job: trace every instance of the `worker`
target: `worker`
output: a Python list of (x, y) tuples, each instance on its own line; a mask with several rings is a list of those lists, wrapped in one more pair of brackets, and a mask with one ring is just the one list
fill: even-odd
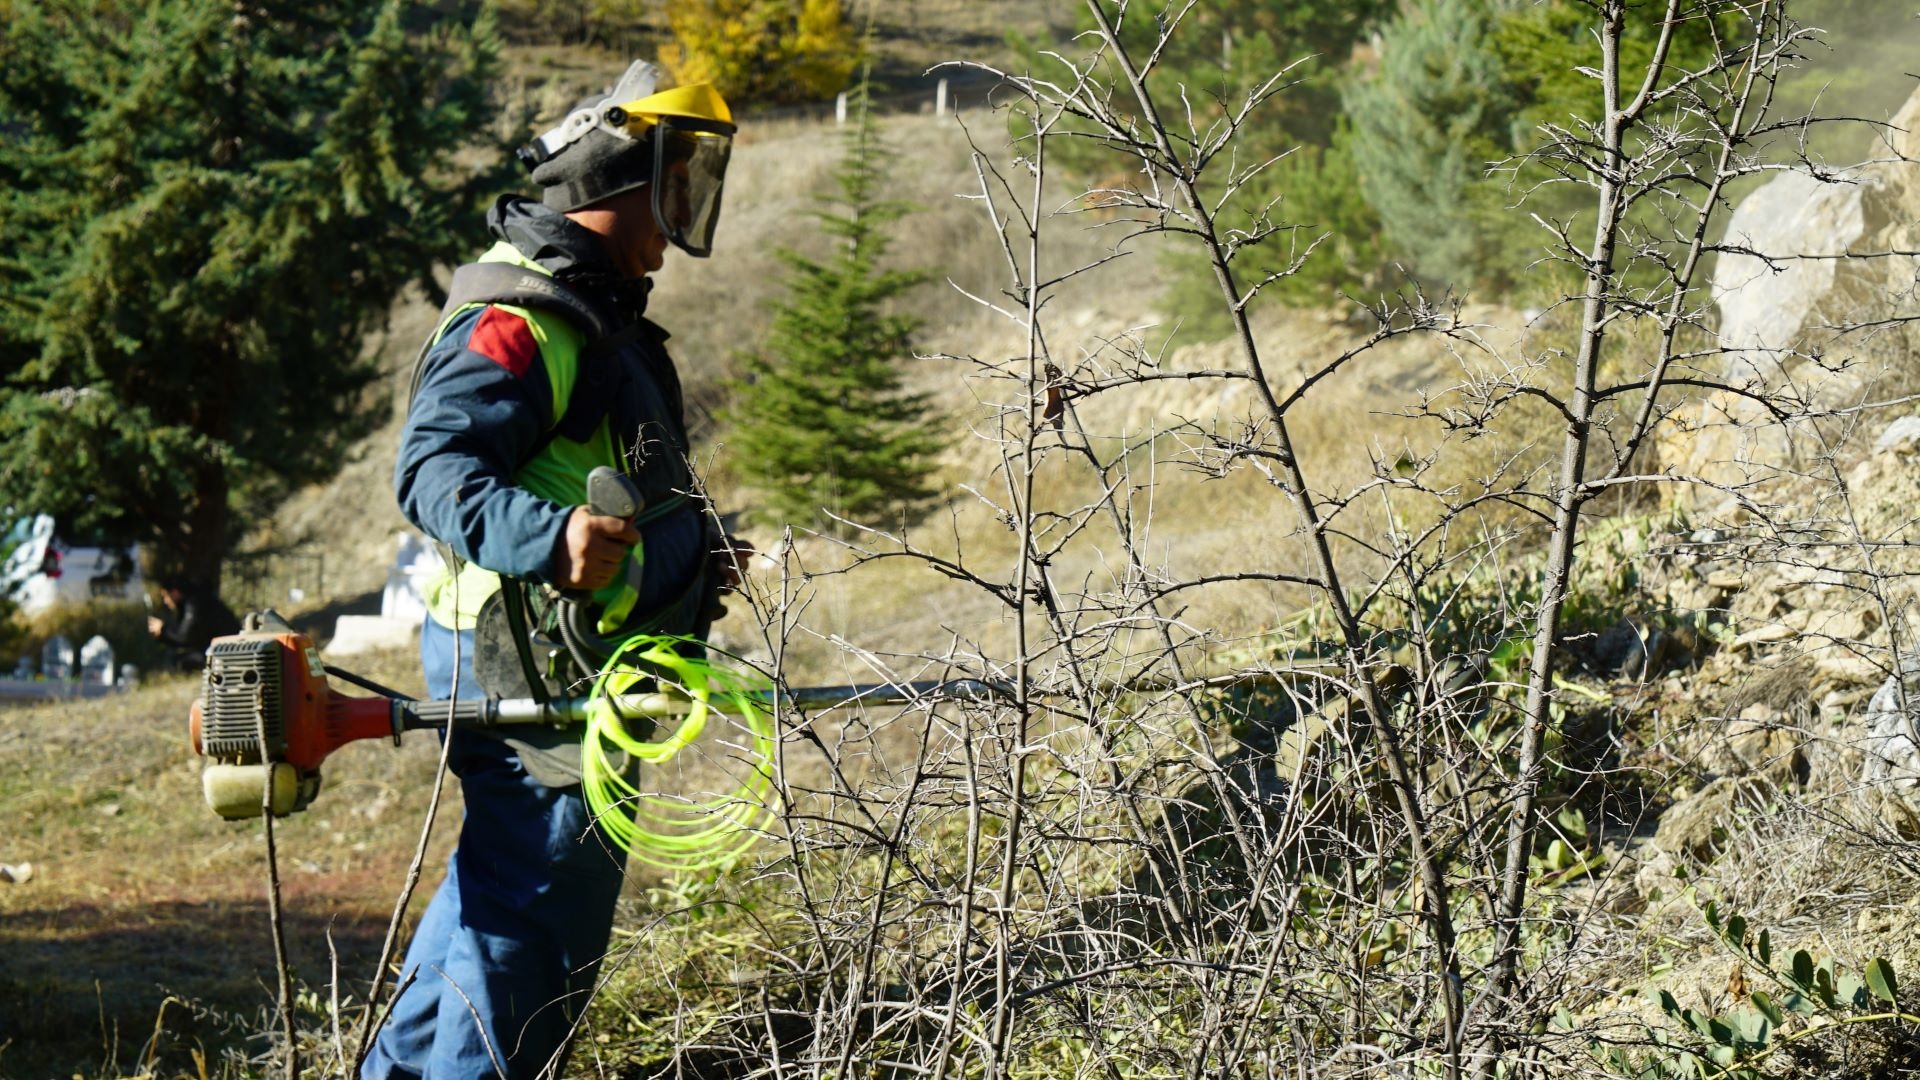
[[(645, 317), (651, 283), (670, 243), (699, 258), (710, 252), (734, 125), (727, 105), (709, 85), (660, 90), (658, 69), (637, 61), (608, 95), (584, 105), (519, 153), (541, 197), (502, 196), (486, 217), (496, 243), (477, 263), (507, 285), (466, 289), (473, 267), (457, 272), (446, 312), (419, 363), (396, 469), (396, 493), (405, 516), (449, 549), (455, 565), (429, 584), (420, 652), (427, 685), (434, 698), (568, 691), (594, 671), (554, 670), (568, 659), (529, 581), (593, 596), (596, 629), (611, 643), (639, 633), (705, 636), (718, 590), (736, 583), (742, 544), (721, 535), (691, 471), (679, 380), (664, 347), (668, 334)], [(426, 909), (401, 966), (399, 995), (362, 1068), (363, 1079), (564, 1076), (564, 1060), (606, 950), (625, 856), (594, 824), (579, 783), (579, 730), (520, 730), (512, 736), (455, 728), (447, 737), (449, 766), (461, 780), (466, 816), (444, 880)], [(585, 479), (597, 465), (623, 470), (638, 489), (643, 507), (633, 520), (597, 514), (589, 506)]]
[(167, 577), (159, 583), (159, 594), (166, 614), (147, 616), (148, 633), (166, 646), (172, 667), (182, 671), (199, 671), (205, 666), (205, 652), (213, 639), (240, 632), (240, 622), (230, 608), (224, 604), (215, 591), (203, 583), (179, 577)]

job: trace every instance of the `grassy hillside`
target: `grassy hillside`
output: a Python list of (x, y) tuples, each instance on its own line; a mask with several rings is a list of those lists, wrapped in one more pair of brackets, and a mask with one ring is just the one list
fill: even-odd
[[(49, 706), (0, 712), (0, 818), (21, 823), (0, 848), (0, 861), (34, 863), (32, 882), (0, 889), (0, 925), (6, 926), (0, 995), (17, 1004), (0, 1029), (0, 1074), (190, 1072), (196, 1046), (213, 1056), (243, 1052), (271, 985), (259, 824), (221, 824), (203, 807), (183, 729), (193, 681), (164, 677), (131, 695), (84, 707)], [(730, 179), (719, 250), (709, 261), (673, 255), (654, 295), (654, 315), (669, 328), (698, 414), (718, 403), (738, 353), (759, 342), (779, 293), (778, 249), (816, 250), (821, 241), (808, 212), (830, 185), (839, 145), (830, 120), (790, 117), (745, 125)], [(330, 761), (331, 786), (314, 810), (281, 824), (279, 838), (296, 973), (310, 992), (327, 992), (331, 932), (348, 996), (363, 997), (367, 970), (411, 852), (433, 771), (433, 741), (417, 736), (402, 750), (362, 743)], [(917, 205), (894, 245), (900, 263), (927, 266), (936, 279), (909, 300), (927, 324), (920, 351), (989, 359), (1018, 353), (1024, 331), (961, 293), (993, 298), (1005, 279), (1005, 258), (978, 199), (972, 147), (998, 153), (1006, 132), (996, 114), (972, 110), (955, 119), (903, 114), (882, 121), (896, 180), (889, 194)], [(390, 474), (408, 364), (434, 317), (422, 296), (397, 301), (384, 332), (367, 344), (391, 373), (392, 421), (362, 446), (333, 482), (300, 493), (255, 540), (256, 547), (324, 554), (324, 592), (288, 606), (324, 637), (334, 615), (374, 604), (402, 522), (392, 504)], [(991, 601), (934, 574), (886, 567), (819, 581), (806, 633), (786, 659), (795, 681), (865, 681), (874, 673), (837, 640), (897, 652), (936, 647), (956, 632), (992, 644), (1008, 632)], [(961, 486), (991, 471), (1000, 451), (966, 432), (992, 412), (975, 391), (976, 369), (961, 360), (915, 361), (915, 384), (934, 392), (958, 437), (949, 461), (950, 505), (922, 530), (928, 543), (989, 561), (1009, 558), (1005, 531)], [(1275, 529), (1277, 506), (1247, 500), (1244, 484), (1168, 487), (1159, 541), (1187, 567), (1223, 564)], [(1123, 289), (1095, 280), (1065, 293), (1052, 345), (1067, 355), (1098, 350), (1113, 334), (1157, 321), (1158, 275), (1150, 248), (1126, 257)], [(1356, 331), (1314, 313), (1264, 326), (1284, 355), (1305, 358), (1336, 348)], [(1176, 388), (1146, 411), (1092, 409), (1089, 422), (1107, 431), (1141, 430), (1160, 416), (1214, 409), (1216, 391)], [(1370, 394), (1426, 379), (1445, 358), (1414, 350), (1352, 384), (1343, 406), (1365, 414)], [(1288, 606), (1280, 595), (1205, 602), (1188, 616), (1236, 632), (1271, 625)], [(1045, 255), (1049, 266), (1082, 265), (1110, 253), (1108, 234), (1070, 222)], [(402, 689), (418, 684), (412, 657), (398, 653), (351, 665)], [(723, 506), (741, 505), (727, 478), (725, 436), (709, 422), (702, 428)], [(798, 556), (818, 571), (849, 564), (845, 550), (802, 536)], [(739, 604), (718, 640), (749, 652), (764, 651)], [(443, 826), (432, 845), (424, 889), (434, 884), (454, 832)], [(883, 748), (867, 748), (842, 763), (847, 769), (889, 772)], [(778, 540), (780, 523), (760, 521), (747, 534), (764, 547)], [(1347, 439), (1347, 421), (1331, 417), (1315, 440)], [(1196, 368), (1218, 362), (1214, 346), (1179, 361)], [(829, 717), (818, 730), (837, 743), (847, 719)], [(914, 741), (904, 727), (880, 740), (897, 751)], [(660, 883), (657, 874), (636, 873), (635, 897)], [(796, 778), (820, 768), (795, 758)], [(323, 1029), (321, 1010), (302, 1019)]]
[[(919, 541), (949, 553), (961, 547), (986, 560), (1006, 558), (1005, 533), (969, 490), (997, 464), (999, 451), (982, 426), (999, 406), (982, 398), (984, 368), (1025, 349), (1025, 330), (981, 301), (1006, 304), (1007, 258), (979, 194), (972, 154), (1004, 155), (1007, 133), (1003, 115), (978, 108), (950, 118), (894, 114), (880, 124), (892, 178), (884, 194), (916, 207), (895, 229), (893, 261), (929, 271), (931, 279), (902, 302), (926, 323), (909, 366), (913, 385), (934, 395), (939, 422), (955, 437), (943, 481), (947, 504), (919, 529)], [(825, 240), (810, 213), (832, 189), (841, 133), (829, 119), (790, 117), (744, 125), (728, 181), (726, 206), (714, 257), (697, 261), (672, 250), (651, 297), (650, 315), (672, 332), (671, 347), (686, 383), (701, 459), (723, 511), (747, 511), (746, 537), (764, 549), (778, 543), (784, 523), (761, 516), (733, 483), (726, 433), (713, 419), (742, 353), (759, 347), (783, 290), (780, 250), (818, 253)], [(369, 344), (389, 370), (392, 418), (328, 484), (299, 494), (256, 543), (325, 552), (329, 602), (366, 608), (381, 585), (402, 521), (391, 503), (390, 479), (407, 371), (434, 314), (418, 295), (397, 302), (385, 332)], [(1369, 364), (1342, 373), (1301, 421), (1298, 436), (1327, 484), (1352, 483), (1370, 470), (1366, 455), (1348, 453), (1357, 430), (1381, 453), (1397, 454), (1432, 435), (1392, 414), (1397, 404), (1458, 377), (1459, 361), (1448, 348), (1428, 340), (1391, 343)], [(1201, 369), (1234, 362), (1230, 342), (1184, 347), (1180, 319), (1162, 309), (1165, 274), (1158, 257), (1165, 240), (1149, 237), (1126, 244), (1103, 274), (1067, 283), (1049, 304), (1048, 343), (1057, 356), (1096, 358), (1135, 338), (1166, 354), (1173, 368)], [(929, 647), (952, 628), (935, 611), (994, 622), (977, 594), (891, 567), (821, 584), (821, 631), (907, 650)], [(1214, 485), (1161, 485), (1158, 534), (1180, 568), (1201, 571), (1245, 554), (1249, 542), (1284, 529), (1288, 511), (1277, 499), (1248, 499), (1245, 479)], [(1271, 308), (1260, 315), (1260, 337), (1282, 371), (1302, 370), (1363, 338), (1366, 328), (1329, 313)], [(1219, 384), (1200, 381), (1114, 404), (1104, 399), (1086, 405), (1086, 422), (1105, 439), (1121, 439), (1174, 417), (1211, 414), (1221, 405)], [(1067, 217), (1051, 223), (1041, 265), (1055, 274), (1115, 255), (1121, 232), (1099, 217)], [(1231, 634), (1273, 625), (1293, 604), (1284, 591), (1218, 600), (1202, 598), (1193, 614)], [(1470, 319), (1503, 347), (1527, 333), (1512, 310), (1478, 306)], [(842, 680), (848, 670), (810, 647), (789, 659), (799, 680)], [(815, 572), (848, 563), (833, 544), (797, 537)], [(722, 638), (737, 647), (751, 647), (742, 627), (727, 624)], [(1290, 559), (1289, 548), (1274, 548), (1274, 563)], [(474, 249), (485, 241), (476, 222)]]
[[(1738, 481), (1685, 494), (1668, 482), (1703, 428), (1758, 439), (1716, 399), (1693, 401), (1591, 510), (1544, 682), (1543, 722), (1525, 722), (1534, 614), (1547, 587), (1539, 540), (1567, 414), (1551, 396), (1577, 351), (1577, 312), (1409, 297), (1384, 328), (1361, 312), (1261, 310), (1252, 322), (1266, 385), (1245, 377), (1236, 342), (1189, 344), (1167, 296), (1161, 237), (1133, 238), (1111, 208), (1047, 216), (1037, 245), (1011, 222), (1073, 204), (1070, 178), (1032, 195), (1031, 162), (1002, 114), (970, 107), (955, 120), (904, 110), (883, 120), (898, 197), (919, 207), (900, 224), (894, 256), (935, 278), (905, 302), (927, 321), (911, 374), (956, 437), (941, 472), (944, 502), (924, 522), (832, 540), (752, 516), (713, 413), (781, 293), (779, 250), (818, 251), (811, 206), (829, 188), (838, 145), (831, 119), (804, 112), (746, 117), (713, 259), (670, 258), (652, 298), (689, 385), (703, 463), (722, 508), (748, 511), (747, 537), (769, 553), (714, 642), (799, 684), (984, 677), (1022, 694), (782, 714), (774, 773), (784, 810), (749, 856), (724, 873), (633, 873), (575, 1070), (597, 1076), (932, 1073), (938, 1060), (961, 1074), (1186, 1076), (1232, 1057), (1250, 1073), (1410, 1074), (1440, 1059), (1441, 953), (1481, 987), (1495, 961), (1501, 874), (1528, 885), (1511, 1040), (1543, 1075), (1655, 1075), (1758, 1013), (1761, 986), (1798, 1011), (1739, 1049), (1764, 1075), (1900, 1075), (1919, 1061), (1913, 992), (1860, 981), (1878, 959), (1906, 977), (1920, 956), (1909, 884), (1920, 812), (1868, 775), (1868, 704), (1920, 626), (1911, 477), (1920, 439), (1882, 440), (1892, 410), (1833, 409), (1770, 443)], [(165, 678), (106, 702), (0, 712), (0, 863), (33, 863), (33, 878), (0, 891), (1, 1075), (258, 1075), (270, 982), (259, 824), (221, 824), (203, 809), (182, 730), (192, 682)], [(278, 829), (308, 1060), (330, 1061), (331, 933), (344, 996), (360, 998), (432, 784), (434, 740), (416, 737), (401, 749), (362, 743), (334, 758), (320, 803)], [(388, 488), (407, 366), (434, 313), (410, 295), (368, 347), (387, 366), (390, 421), (328, 484), (300, 493), (255, 545), (324, 555), (324, 583), (298, 611), (317, 630), (375, 597), (399, 526)], [(894, 70), (1063, 15), (1047, 7), (945, 3), (887, 6), (880, 28)], [(616, 53), (528, 44), (514, 52), (515, 91), (548, 117), (620, 63)], [(1302, 584), (1321, 540), (1332, 545), (1369, 654), (1343, 666), (1333, 616)], [(1510, 852), (1503, 831), (1521, 787), (1514, 748), (1530, 732), (1541, 740), (1532, 846)], [(721, 731), (649, 781), (691, 788), (742, 759)], [(1627, 380), (1661, 343), (1623, 314), (1605, 339), (1604, 378)], [(1036, 250), (1040, 280), (1113, 258), (1052, 291), (1030, 336), (1020, 285)], [(1861, 392), (1911, 387), (1910, 357), (1875, 355)], [(348, 662), (392, 686), (418, 684), (405, 651)], [(1792, 957), (1800, 950), (1860, 986), (1832, 995)], [(1282, 454), (1262, 394), (1296, 392)], [(450, 845), (457, 798), (427, 849), (428, 890)], [(1296, 461), (1319, 498), (1311, 522), (1285, 491)], [(1427, 816), (1396, 806), (1395, 753)], [(1636, 398), (1593, 424), (1604, 453)], [(1438, 895), (1454, 906), (1448, 945), (1427, 915)], [(1717, 355), (1705, 327), (1688, 327), (1675, 347)], [(1429, 842), (1444, 862), (1430, 881), (1409, 852)], [(1838, 349), (1795, 375), (1833, 377)]]

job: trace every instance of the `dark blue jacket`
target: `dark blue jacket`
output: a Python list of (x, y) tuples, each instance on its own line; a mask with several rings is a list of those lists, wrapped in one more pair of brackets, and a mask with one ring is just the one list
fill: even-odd
[[(572, 509), (517, 485), (514, 478), (547, 445), (564, 416), (555, 416), (555, 390), (527, 321), (494, 306), (457, 314), (427, 354), (418, 390), (408, 413), (394, 480), (401, 509), (408, 519), (473, 564), (510, 576), (552, 581), (553, 554)], [(573, 395), (590, 394), (626, 455), (625, 471), (636, 480), (651, 507), (682, 499), (682, 509), (642, 525), (643, 575), (636, 615), (653, 611), (684, 593), (708, 556), (704, 504), (693, 493), (679, 379), (664, 349), (665, 332), (644, 319), (649, 282), (623, 278), (605, 256), (599, 237), (535, 201), (509, 195), (499, 200), (487, 216), (492, 233), (595, 304), (621, 327), (638, 327), (637, 338), (576, 382)], [(686, 634), (692, 626), (661, 628)]]

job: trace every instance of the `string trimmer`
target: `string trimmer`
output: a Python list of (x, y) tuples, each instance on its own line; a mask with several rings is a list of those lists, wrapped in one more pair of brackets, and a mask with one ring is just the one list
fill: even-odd
[[(618, 719), (655, 721), (686, 716), (702, 704), (682, 692), (600, 693), (553, 698), (542, 704), (529, 698), (421, 702), (322, 663), (316, 643), (271, 612), (250, 615), (243, 633), (214, 640), (207, 650), (201, 697), (192, 704), (190, 728), (194, 751), (207, 759), (202, 784), (208, 804), (225, 819), (259, 817), (270, 774), (273, 814), (283, 816), (306, 809), (321, 790), (321, 763), (349, 742), (388, 738), (397, 746), (406, 731), (444, 728), (451, 722), (462, 727), (499, 728), (520, 725), (564, 726), (586, 722), (600, 710)], [(857, 704), (898, 704), (939, 697), (979, 700), (1004, 695), (1006, 688), (985, 681), (964, 679), (915, 683), (800, 687), (783, 696), (788, 706), (820, 708)], [(329, 675), (373, 691), (377, 697), (350, 696), (332, 688)], [(771, 707), (772, 697), (762, 690), (751, 698), (760, 709)]]
[[(308, 808), (322, 791), (322, 764), (335, 751), (354, 741), (389, 738), (397, 747), (404, 732), (423, 729), (586, 725), (581, 735), (583, 784), (591, 807), (613, 840), (641, 859), (669, 869), (694, 869), (722, 862), (753, 841), (757, 826), (771, 812), (772, 692), (751, 676), (677, 654), (672, 639), (637, 638), (615, 653), (584, 696), (419, 701), (345, 671), (325, 667), (313, 640), (268, 611), (248, 616), (243, 633), (214, 640), (207, 649), (201, 697), (192, 704), (190, 731), (195, 752), (205, 758), (202, 789), (209, 806), (224, 819), (285, 816)], [(727, 743), (748, 758), (748, 778), (738, 789), (706, 802), (650, 795), (636, 786), (623, 755), (657, 767), (693, 743), (716, 714), (740, 729)], [(981, 700), (1004, 696), (1006, 688), (982, 681), (965, 680), (795, 688), (782, 697), (786, 706), (820, 709), (855, 704), (895, 704), (939, 698)], [(376, 696), (353, 696), (334, 689), (330, 677), (353, 683)], [(633, 733), (657, 726), (660, 737), (645, 740)]]

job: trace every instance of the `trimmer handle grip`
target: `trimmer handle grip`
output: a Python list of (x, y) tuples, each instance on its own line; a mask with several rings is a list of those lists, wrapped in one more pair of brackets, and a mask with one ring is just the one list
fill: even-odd
[[(645, 500), (634, 481), (625, 474), (607, 466), (596, 466), (588, 475), (586, 483), (587, 504), (589, 511), (598, 516), (616, 517), (631, 521), (645, 508)], [(576, 605), (583, 605), (591, 600), (591, 591), (582, 589), (563, 589), (560, 596)], [(629, 561), (628, 566), (630, 583), (637, 589), (639, 585), (637, 567)]]
[(635, 482), (625, 474), (607, 466), (597, 466), (587, 475), (586, 490), (589, 509), (597, 515), (633, 520), (645, 509), (645, 500)]
[[(645, 509), (645, 499), (630, 476), (608, 466), (597, 466), (587, 475), (586, 488), (589, 510), (597, 515), (633, 520)], [(603, 659), (611, 654), (615, 646), (599, 635), (589, 592), (568, 590), (562, 594), (567, 603), (561, 605), (559, 613), (562, 637), (579, 660), (581, 651)], [(639, 591), (641, 572), (637, 561), (627, 560), (628, 581), (635, 591)]]

